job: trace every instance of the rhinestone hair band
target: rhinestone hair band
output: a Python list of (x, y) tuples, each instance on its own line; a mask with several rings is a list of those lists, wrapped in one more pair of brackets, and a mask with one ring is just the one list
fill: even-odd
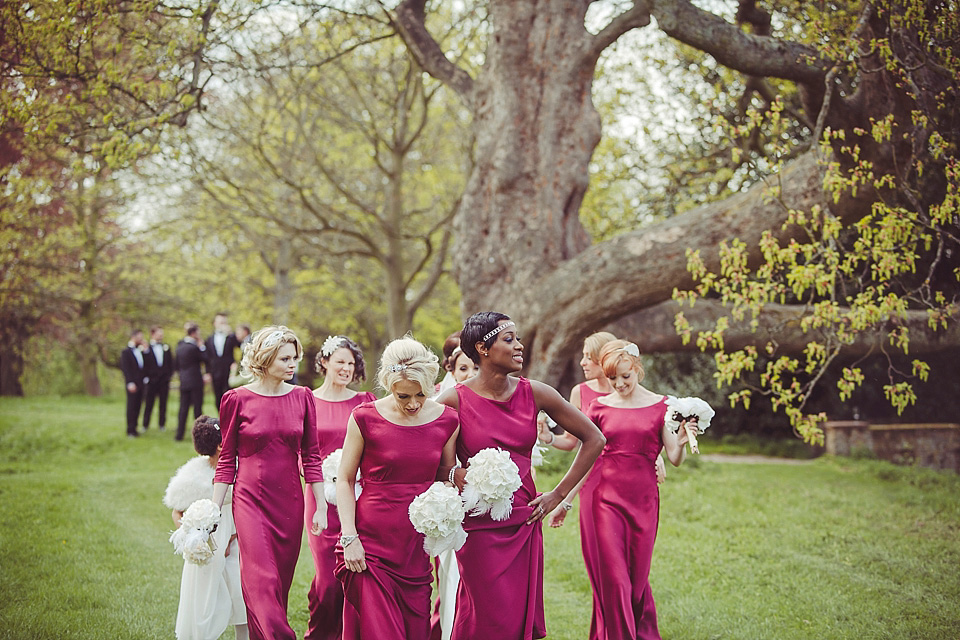
[(408, 368), (408, 364), (393, 364), (388, 367), (388, 371), (396, 373), (397, 372), (402, 372)]
[(499, 325), (494, 329), (489, 332), (483, 337), (482, 341), (485, 342), (507, 328), (515, 326), (515, 323), (511, 320)]

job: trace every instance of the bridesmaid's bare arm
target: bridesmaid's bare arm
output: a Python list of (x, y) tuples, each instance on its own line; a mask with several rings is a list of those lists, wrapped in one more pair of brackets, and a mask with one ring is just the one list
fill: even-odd
[(356, 506), (355, 483), (364, 446), (364, 439), (354, 418), (351, 414), (348, 424), (337, 475), (336, 491), (338, 512), (341, 523), (341, 538), (353, 540), (343, 548), (345, 564), (349, 570), (357, 572), (366, 570), (365, 555), (361, 540), (357, 537), (356, 520)]

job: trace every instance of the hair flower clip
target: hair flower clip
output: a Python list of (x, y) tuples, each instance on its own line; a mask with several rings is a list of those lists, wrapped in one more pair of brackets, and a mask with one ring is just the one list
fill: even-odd
[(343, 343), (344, 339), (342, 336), (336, 335), (338, 336), (328, 336), (321, 347), (321, 352), (322, 356), (327, 357), (331, 356)]
[(634, 357), (640, 357), (640, 352), (638, 346), (634, 343), (630, 342), (623, 349), (624, 352)]
[(266, 337), (262, 343), (263, 347), (269, 348), (278, 343), (283, 336), (284, 332), (280, 330), (275, 330)]

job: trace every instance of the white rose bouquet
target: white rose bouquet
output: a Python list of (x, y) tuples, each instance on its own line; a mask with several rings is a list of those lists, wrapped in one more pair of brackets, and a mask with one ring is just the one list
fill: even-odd
[[(321, 467), (323, 477), (324, 497), (327, 503), (336, 506), (336, 481), (342, 455), (342, 449), (337, 449), (325, 457), (322, 462)], [(357, 481), (354, 485), (355, 497), (358, 499), (362, 491), (360, 481), (360, 475), (358, 472)]]
[(180, 527), (170, 535), (170, 541), (174, 546), (174, 552), (183, 556), (185, 560), (194, 564), (201, 565), (207, 564), (212, 557), (216, 547), (214, 540), (211, 535), (216, 529), (220, 521), (221, 514), (220, 509), (211, 499), (201, 499), (192, 503), (182, 515)]
[(426, 491), (414, 498), (408, 509), (409, 518), (415, 529), (424, 536), (424, 551), (432, 557), (450, 550), (460, 550), (468, 537), (462, 526), (465, 513), (463, 502), (456, 488), (447, 486), (441, 482), (434, 482)]
[[(667, 396), (667, 409), (665, 419), (665, 425), (673, 433), (677, 433), (681, 423), (686, 420), (685, 429), (688, 435), (691, 452), (699, 453), (696, 436), (703, 433), (709, 427), (715, 412), (704, 400), (694, 397), (679, 398), (672, 396)], [(694, 417), (697, 422), (690, 422)]]
[(507, 519), (512, 511), (512, 500), (514, 492), (519, 489), (522, 483), (517, 466), (510, 457), (509, 452), (496, 448), (487, 448), (479, 451), (468, 462), (465, 478), (466, 484), (462, 493), (465, 510), (472, 516), (479, 516), (489, 512), (492, 519), (499, 521)]

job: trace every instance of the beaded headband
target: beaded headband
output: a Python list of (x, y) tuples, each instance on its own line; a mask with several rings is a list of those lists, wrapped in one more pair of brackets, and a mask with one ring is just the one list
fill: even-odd
[(495, 328), (489, 332), (483, 337), (482, 342), (485, 342), (507, 328), (516, 326), (513, 321), (506, 321)]

